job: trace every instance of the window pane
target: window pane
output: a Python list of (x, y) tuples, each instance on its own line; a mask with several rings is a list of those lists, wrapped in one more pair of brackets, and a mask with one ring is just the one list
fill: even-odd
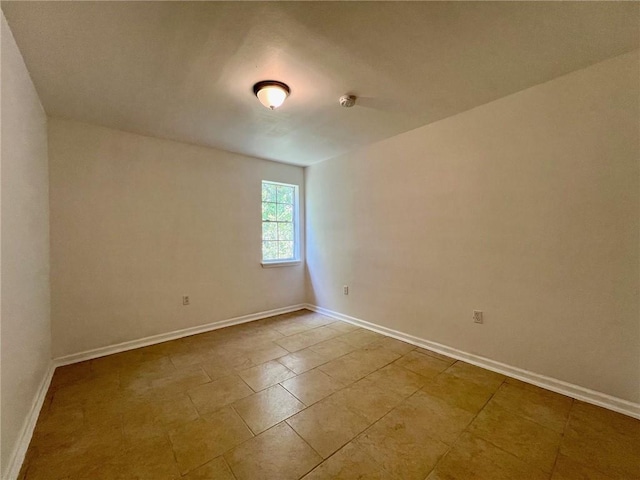
[(278, 224), (274, 222), (273, 223), (269, 222), (262, 222), (262, 240), (278, 240)]
[(276, 185), (267, 183), (262, 183), (262, 202), (276, 202), (277, 195), (276, 194)]
[(278, 240), (286, 240), (293, 241), (294, 237), (293, 224), (291, 223), (278, 223)]
[(293, 222), (293, 206), (291, 205), (277, 204), (277, 221)]
[(288, 259), (293, 258), (293, 241), (282, 241), (278, 243), (278, 255), (279, 259)]
[(297, 197), (298, 187), (294, 185), (284, 185), (263, 181), (261, 185), (262, 209), (262, 256), (264, 261), (289, 261), (294, 259), (298, 247), (295, 243), (297, 239), (296, 233), (295, 216), (297, 205)]
[(262, 202), (262, 220), (265, 221), (265, 220), (272, 221), (276, 221), (277, 217), (277, 210), (276, 203)]
[(277, 186), (277, 202), (287, 204), (293, 204), (294, 192), (294, 188), (286, 186)]
[(263, 241), (262, 252), (263, 260), (278, 260), (278, 243), (280, 242), (274, 241)]

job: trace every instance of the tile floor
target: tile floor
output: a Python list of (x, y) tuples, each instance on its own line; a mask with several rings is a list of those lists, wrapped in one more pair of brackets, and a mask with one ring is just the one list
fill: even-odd
[(93, 360), (57, 369), (33, 437), (21, 475), (25, 480), (126, 479), (154, 480), (367, 479), (404, 480), (538, 479), (571, 480), (640, 479), (640, 422), (369, 331), (304, 310)]

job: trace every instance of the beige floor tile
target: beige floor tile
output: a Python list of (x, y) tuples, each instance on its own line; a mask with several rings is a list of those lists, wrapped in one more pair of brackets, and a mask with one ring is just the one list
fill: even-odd
[(361, 448), (397, 478), (405, 480), (423, 480), (443, 454), (449, 449), (448, 445), (429, 436), (430, 430), (429, 424), (414, 416), (414, 412), (408, 409), (396, 409), (383, 418), (357, 437), (355, 441)]
[(332, 323), (331, 322), (330, 327), (331, 329), (335, 330), (341, 334), (343, 334), (351, 332), (358, 330), (360, 330), (360, 327), (358, 327), (352, 324), (346, 322), (340, 321), (336, 321)]
[(122, 420), (122, 416), (127, 406), (131, 400), (125, 396), (116, 393), (113, 397), (106, 397), (99, 399), (95, 399), (91, 401), (84, 402), (83, 406), (85, 425), (98, 428), (103, 425), (119, 424)]
[(278, 358), (278, 361), (297, 374), (303, 373), (327, 362), (332, 359), (324, 355), (315, 351), (310, 348), (307, 348)]
[(374, 341), (371, 345), (379, 345), (401, 355), (404, 355), (411, 351), (417, 349), (414, 345), (389, 337), (384, 337)]
[(564, 434), (561, 449), (561, 453), (584, 465), (609, 474), (615, 478), (640, 478), (640, 420), (634, 419), (630, 417), (579, 401), (575, 401), (572, 407), (568, 424)]
[(167, 438), (157, 438), (153, 443), (145, 443), (132, 446), (123, 454), (98, 465), (93, 465), (79, 474), (79, 478), (85, 478), (93, 480), (128, 480), (132, 479), (143, 480), (176, 480), (180, 478), (180, 473), (177, 466), (170, 443)]
[(182, 480), (235, 480), (235, 478), (223, 456), (219, 456), (206, 464), (193, 470), (186, 475), (182, 477)]
[(545, 390), (524, 389), (518, 386), (504, 382), (490, 401), (525, 418), (526, 418), (549, 428), (559, 433), (563, 433), (573, 400), (571, 398)]
[(557, 459), (551, 478), (551, 480), (614, 480), (614, 477), (609, 476), (592, 468), (583, 465), (575, 461), (570, 458), (560, 454)]
[(333, 318), (320, 314), (320, 313), (308, 311), (308, 314), (305, 315), (305, 321), (317, 327), (322, 326), (328, 325), (332, 325), (335, 323), (346, 323), (337, 320)]
[(342, 334), (332, 329), (328, 326), (322, 326), (280, 339), (276, 340), (276, 343), (290, 352), (294, 352), (311, 346)]
[(254, 393), (252, 389), (238, 376), (234, 375), (224, 377), (204, 385), (192, 389), (187, 392), (193, 403), (201, 415), (211, 413), (242, 398), (246, 397)]
[(284, 336), (290, 336), (298, 334), (310, 329), (315, 328), (304, 323), (299, 320), (291, 319), (287, 319), (287, 321), (282, 321), (278, 323), (274, 324), (272, 328)]
[(548, 474), (541, 471), (524, 462), (513, 455), (480, 438), (464, 433), (451, 450), (438, 464), (426, 480), (539, 480), (548, 480)]
[(256, 392), (286, 380), (296, 375), (295, 373), (287, 368), (282, 364), (274, 360), (239, 372), (240, 377)]
[(246, 330), (242, 337), (242, 341), (246, 341), (245, 345), (257, 345), (263, 343), (269, 343), (284, 337), (283, 335), (272, 328), (265, 327), (261, 327), (257, 325), (245, 324), (245, 328)]
[(309, 349), (318, 353), (330, 360), (343, 356), (356, 350), (358, 348), (340, 339), (340, 337), (336, 337), (319, 343), (309, 347)]
[(492, 390), (496, 391), (506, 378), (505, 376), (461, 361), (457, 361), (446, 370), (447, 373), (469, 381)]
[(344, 385), (318, 369), (315, 369), (302, 374), (282, 382), (282, 386), (294, 395), (306, 405), (309, 406), (341, 389)]
[(378, 386), (375, 382), (367, 379), (362, 379), (357, 382), (339, 391), (331, 396), (333, 404), (342, 404), (355, 411), (365, 418), (370, 424), (376, 421), (386, 414), (403, 401), (405, 396), (396, 391)]
[(460, 434), (469, 424), (473, 420), (474, 415), (466, 410), (460, 409), (436, 397), (433, 397), (422, 391), (418, 391), (406, 400), (395, 409), (406, 418), (414, 417), (416, 422), (424, 426), (428, 431), (429, 436), (449, 445), (453, 443)]
[(359, 349), (319, 367), (318, 368), (342, 383), (347, 384), (352, 383), (399, 358), (398, 354), (379, 346), (372, 346)]
[(622, 443), (626, 441), (640, 445), (640, 420), (600, 407), (576, 400), (575, 399), (570, 414), (569, 426), (578, 430), (582, 430), (586, 433), (598, 434), (604, 436), (609, 436), (617, 442)]
[(172, 364), (177, 368), (183, 368), (195, 365), (206, 363), (214, 359), (216, 355), (214, 350), (201, 345), (187, 350), (171, 353), (169, 356)]
[(82, 404), (73, 404), (69, 405), (61, 405), (58, 409), (47, 410), (43, 409), (40, 414), (37, 424), (32, 437), (31, 445), (46, 445), (59, 442), (61, 438), (69, 437), (76, 431), (85, 427), (84, 414), (84, 410)]
[(410, 396), (422, 387), (428, 381), (424, 377), (404, 368), (400, 367), (395, 363), (392, 363), (370, 374), (365, 378), (372, 381), (381, 388), (387, 390), (395, 392), (404, 397)]
[(311, 312), (290, 317), (284, 317), (270, 323), (269, 326), (285, 336), (289, 336), (322, 326), (333, 324), (336, 320), (325, 316)]
[(421, 348), (420, 347), (416, 348), (417, 352), (425, 354), (446, 362), (450, 364), (450, 365), (456, 362), (457, 360), (448, 356), (441, 354), (425, 348)]
[(560, 444), (561, 435), (556, 432), (502, 408), (490, 402), (478, 415), (470, 427), (469, 432), (484, 439), (521, 459), (527, 463), (546, 472), (551, 473)]
[(184, 392), (189, 389), (209, 383), (211, 380), (201, 367), (193, 366), (188, 368), (178, 369), (174, 372), (165, 376), (149, 378), (135, 387), (130, 386), (126, 389), (130, 395), (136, 396), (145, 396), (149, 398), (162, 398), (171, 397)]
[(314, 321), (310, 321), (310, 317), (299, 316), (295, 318), (287, 318), (273, 324), (272, 327), (274, 329), (283, 336), (291, 336), (317, 327), (322, 325), (316, 325)]
[(152, 381), (149, 390), (147, 393), (150, 397), (159, 398), (173, 397), (175, 395), (186, 392), (188, 389), (211, 382), (211, 380), (204, 370), (198, 366), (183, 369), (179, 369), (174, 373), (165, 377), (159, 378)]
[(447, 362), (442, 361), (434, 357), (420, 353), (415, 351), (411, 351), (395, 362), (396, 365), (405, 368), (426, 378), (432, 378), (444, 371), (450, 366)]
[(348, 405), (333, 401), (332, 397), (328, 397), (288, 419), (287, 423), (323, 457), (327, 458), (369, 426), (369, 422), (363, 416)]
[(247, 424), (254, 434), (260, 433), (300, 411), (304, 409), (305, 405), (280, 385), (275, 385), (266, 389), (240, 400), (233, 404), (234, 408)]
[(173, 430), (169, 434), (180, 472), (184, 474), (198, 467), (207, 463), (211, 460), (252, 437), (253, 435), (243, 421), (233, 409), (227, 407), (212, 414), (181, 426)]
[(493, 395), (493, 390), (445, 372), (432, 379), (426, 381), (422, 390), (431, 396), (436, 397), (454, 406), (468, 411), (475, 414), (481, 410)]
[(380, 464), (363, 451), (360, 447), (351, 442), (330, 457), (303, 478), (303, 480), (324, 480), (328, 479), (337, 480), (353, 480), (357, 479), (376, 480), (401, 480), (394, 477), (383, 469)]
[(93, 375), (90, 361), (86, 361), (79, 363), (57, 367), (51, 380), (51, 389), (55, 390), (63, 386), (75, 383), (81, 380), (87, 379)]
[(386, 337), (382, 335), (372, 331), (363, 329), (358, 329), (358, 330), (342, 335), (340, 339), (358, 348), (363, 347), (375, 341), (381, 340)]
[(316, 466), (323, 459), (285, 423), (281, 423), (246, 442), (233, 450), (225, 454), (225, 458), (230, 466), (237, 480), (297, 480)]
[(250, 359), (246, 349), (244, 346), (242, 349), (234, 348), (229, 351), (225, 351), (221, 349), (215, 359), (216, 362), (224, 361), (229, 368), (236, 373), (243, 370), (256, 366), (256, 364)]
[(169, 430), (183, 424), (198, 419), (199, 415), (191, 399), (185, 394), (181, 394), (176, 397), (151, 401), (137, 401), (127, 405), (122, 417), (123, 430), (127, 445), (134, 445), (138, 442), (157, 437), (164, 437)]
[(276, 344), (270, 341), (268, 344), (260, 346), (250, 351), (247, 356), (250, 361), (254, 364), (259, 365), (268, 361), (276, 359), (284, 356), (290, 354), (287, 350)]
[(214, 360), (208, 360), (200, 365), (201, 369), (202, 368), (212, 381), (214, 381), (227, 376), (232, 375), (237, 371), (227, 363), (226, 363), (219, 359)]
[(126, 364), (118, 368), (119, 374), (120, 386), (126, 388), (133, 388), (139, 384), (146, 386), (150, 384), (153, 379), (160, 378), (174, 374), (177, 370), (175, 366), (168, 357), (162, 357), (156, 360), (140, 363)]
[(27, 479), (58, 479), (67, 476), (71, 478), (76, 476), (81, 472), (94, 465), (103, 463), (122, 454), (126, 451), (125, 444), (120, 425), (102, 426), (98, 428), (83, 428), (75, 431), (71, 434), (64, 437), (60, 436), (46, 445), (37, 446), (38, 453), (30, 463), (27, 473)]
[(102, 374), (98, 376), (93, 375), (73, 383), (62, 386), (54, 391), (52, 402), (52, 408), (56, 408), (59, 405), (69, 405), (74, 403), (79, 404), (89, 401), (93, 401), (103, 399), (117, 394), (119, 389), (119, 380), (117, 371), (106, 374)]

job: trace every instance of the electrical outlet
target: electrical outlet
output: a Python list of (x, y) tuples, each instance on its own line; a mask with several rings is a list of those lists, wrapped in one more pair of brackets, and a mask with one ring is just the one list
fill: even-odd
[(185, 305), (190, 305), (190, 297), (188, 295), (184, 295), (182, 298), (182, 304)]
[(483, 313), (482, 311), (474, 310), (473, 313), (473, 319), (475, 323), (482, 324), (483, 322)]
[(344, 295), (348, 295), (349, 293), (349, 287), (346, 285), (344, 285), (343, 288), (343, 293)]

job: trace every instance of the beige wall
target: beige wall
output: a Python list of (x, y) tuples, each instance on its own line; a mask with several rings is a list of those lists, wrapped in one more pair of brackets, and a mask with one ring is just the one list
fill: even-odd
[[(311, 303), (455, 348), (636, 402), (640, 400), (639, 226), (639, 120), (638, 51), (606, 61), (458, 115), (306, 169), (307, 251)], [(484, 310), (485, 325), (472, 323), (473, 309)], [(342, 295), (343, 283), (351, 287), (349, 296)]]
[(5, 478), (11, 457), (16, 450), (21, 433), (40, 386), (47, 374), (51, 356), (49, 292), (49, 226), (46, 116), (3, 14), (1, 20), (1, 200), (2, 229), (1, 234), (1, 368), (1, 476)]
[[(303, 266), (263, 269), (261, 265), (261, 179), (298, 184), (304, 199), (303, 169), (216, 150), (122, 132), (86, 124), (49, 118), (49, 142), (51, 193), (51, 264), (53, 353), (56, 357), (248, 314), (302, 303), (305, 299)], [(182, 306), (182, 297), (185, 293), (191, 297), (191, 306)]]

